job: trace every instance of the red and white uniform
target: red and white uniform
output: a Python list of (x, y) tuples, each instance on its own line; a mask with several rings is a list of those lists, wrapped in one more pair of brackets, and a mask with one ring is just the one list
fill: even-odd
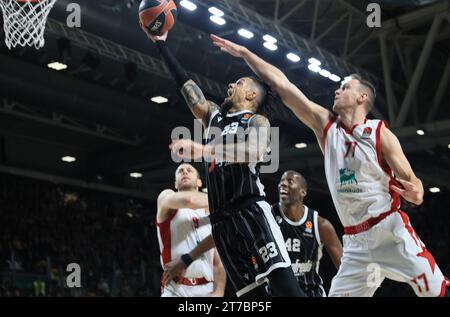
[[(211, 226), (209, 222), (208, 213), (205, 209), (199, 209), (195, 210), (186, 208), (182, 208), (177, 210), (172, 217), (162, 223), (157, 223), (157, 231), (161, 255), (161, 266), (175, 259), (179, 259), (183, 254), (188, 253), (193, 249), (205, 238), (211, 234)], [(171, 282), (167, 285), (162, 284), (161, 297), (185, 297), (208, 296), (213, 290), (213, 267), (214, 251), (213, 249), (206, 252), (188, 267), (183, 278)]]
[(380, 133), (383, 122), (379, 120), (366, 120), (364, 124), (349, 128), (342, 125), (337, 118), (333, 118), (326, 126), (324, 136), (325, 173), (334, 204), (344, 228), (343, 244), (344, 250), (341, 266), (332, 283), (329, 296), (372, 296), (385, 277), (396, 281), (409, 283), (418, 296), (435, 296), (444, 295), (448, 283), (431, 255), (412, 227), (406, 214), (400, 210), (400, 196), (390, 190), (390, 184), (395, 183), (392, 171), (382, 162)]

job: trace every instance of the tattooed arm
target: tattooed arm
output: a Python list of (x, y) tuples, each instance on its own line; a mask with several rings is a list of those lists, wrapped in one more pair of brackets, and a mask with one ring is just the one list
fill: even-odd
[(189, 79), (188, 75), (175, 57), (166, 45), (166, 41), (168, 33), (167, 32), (161, 36), (157, 36), (150, 34), (148, 30), (141, 25), (141, 27), (147, 35), (156, 45), (161, 55), (182, 93), (191, 111), (197, 119), (201, 119), (204, 126), (208, 126), (210, 117), (213, 112), (219, 108), (216, 104), (206, 99), (203, 93), (196, 83), (191, 79)]
[(204, 126), (206, 127), (209, 125), (209, 121), (210, 117), (214, 111), (220, 108), (214, 103), (206, 99), (202, 91), (196, 83), (190, 78), (183, 86), (181, 89), (181, 93), (183, 94), (185, 100), (194, 116), (199, 119), (201, 119)]

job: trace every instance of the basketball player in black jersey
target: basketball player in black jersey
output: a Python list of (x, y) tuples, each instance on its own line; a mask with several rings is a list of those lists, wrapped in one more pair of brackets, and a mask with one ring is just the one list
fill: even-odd
[[(220, 107), (211, 101), (207, 100), (201, 90), (193, 80), (188, 78), (185, 72), (171, 53), (165, 43), (167, 34), (158, 37), (150, 34), (143, 28), (149, 37), (156, 45), (178, 85), (193, 115), (202, 120), (204, 127), (208, 129), (206, 146), (189, 140), (175, 140), (170, 146), (174, 154), (186, 159), (204, 158), (213, 239), (228, 276), (238, 296), (269, 296), (264, 283), (269, 279), (273, 296), (304, 296), (294, 276), (281, 232), (273, 217), (270, 206), (265, 200), (265, 194), (259, 178), (260, 163), (264, 154), (268, 150), (270, 130), (270, 123), (266, 117), (258, 113), (266, 106), (267, 93), (265, 85), (255, 78), (245, 77), (229, 85), (228, 95)], [(189, 263), (188, 255), (184, 255), (184, 260)]]
[(282, 176), (278, 185), (279, 197), (279, 203), (273, 205), (272, 210), (275, 218), (283, 234), (291, 261), (293, 270), (299, 284), (302, 289), (308, 297), (321, 297), (326, 296), (323, 286), (323, 282), (319, 272), (319, 266), (322, 255), (322, 248), (324, 245), (337, 269), (339, 268), (343, 251), (341, 242), (337, 236), (333, 225), (327, 220), (319, 216), (317, 212), (303, 204), (304, 199), (307, 194), (307, 183), (304, 177), (299, 173), (295, 171), (286, 171)]

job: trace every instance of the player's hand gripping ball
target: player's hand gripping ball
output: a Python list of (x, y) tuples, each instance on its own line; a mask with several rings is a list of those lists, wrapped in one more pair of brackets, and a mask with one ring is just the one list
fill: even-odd
[(173, 0), (142, 0), (139, 7), (139, 18), (140, 22), (150, 33), (150, 34), (159, 36), (165, 33), (171, 29), (174, 25), (177, 17), (177, 8)]

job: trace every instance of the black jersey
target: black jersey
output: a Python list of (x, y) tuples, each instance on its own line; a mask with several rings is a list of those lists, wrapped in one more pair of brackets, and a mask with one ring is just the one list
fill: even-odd
[(288, 253), (292, 263), (292, 268), (301, 288), (310, 296), (323, 296), (322, 279), (319, 274), (319, 266), (322, 255), (322, 249), (323, 245), (320, 241), (318, 222), (318, 213), (304, 205), (305, 213), (302, 219), (298, 222), (294, 222), (287, 218), (280, 209), (280, 203), (272, 205), (272, 210), (274, 217), (280, 228), (283, 235)]
[[(211, 162), (205, 161), (206, 179), (208, 193), (209, 207), (212, 214), (219, 209), (226, 209), (244, 203), (249, 199), (265, 196), (264, 188), (259, 179), (259, 175), (260, 163), (233, 163), (214, 160)], [(246, 141), (247, 134), (249, 129), (249, 124), (255, 114), (249, 111), (242, 111), (234, 113), (223, 114), (216, 110), (211, 116), (206, 139), (206, 143), (216, 143), (224, 142), (223, 144), (237, 143)]]

